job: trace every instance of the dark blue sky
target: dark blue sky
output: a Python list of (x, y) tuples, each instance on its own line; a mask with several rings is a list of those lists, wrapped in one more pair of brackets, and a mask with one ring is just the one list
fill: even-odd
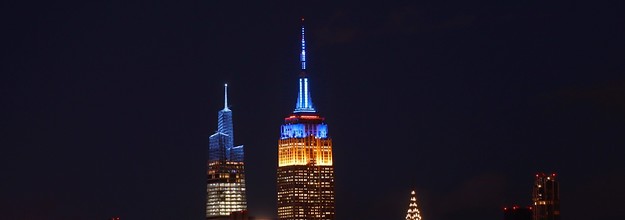
[(620, 2), (540, 1), (507, 2), (494, 1), (397, 2), (393, 3), (333, 2), (216, 3), (212, 1), (166, 3), (117, 1), (113, 2), (2, 2), (2, 35), (0, 157), (0, 215), (13, 219), (104, 219), (116, 215), (126, 219), (202, 219), (204, 214), (206, 153), (209, 135), (216, 130), (217, 111), (222, 108), (222, 84), (229, 83), (231, 108), (234, 113), (235, 143), (246, 145), (248, 200), (252, 214), (260, 217), (275, 216), (275, 174), (280, 124), (294, 108), (299, 64), (299, 17), (307, 17), (308, 66), (313, 100), (318, 111), (325, 116), (334, 145), (338, 219), (403, 219), (407, 208), (410, 190), (415, 188), (424, 219), (501, 219), (503, 205), (529, 205), (533, 176), (537, 172), (557, 172), (561, 182), (562, 216), (568, 220), (623, 218), (625, 201), (625, 134), (625, 4)]

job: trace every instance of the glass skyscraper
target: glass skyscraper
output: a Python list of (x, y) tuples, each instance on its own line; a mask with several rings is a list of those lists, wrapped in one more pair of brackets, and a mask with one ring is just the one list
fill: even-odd
[(299, 87), (298, 96), (295, 109), (292, 114), (285, 118), (284, 123), (281, 128), (281, 134), (278, 147), (277, 190), (278, 216), (279, 220), (303, 220), (314, 219), (331, 220), (335, 218), (334, 171), (332, 152), (332, 141), (328, 134), (328, 130), (323, 118), (315, 110), (310, 94), (309, 82), (306, 70), (306, 58), (304, 30), (302, 25), (301, 34), (301, 72), (298, 82)]
[(234, 146), (232, 112), (227, 105), (227, 83), (225, 87), (224, 108), (218, 112), (218, 128), (216, 132), (209, 137), (209, 149), (207, 167), (207, 180), (206, 219), (228, 219), (228, 216), (233, 212), (243, 211), (247, 209), (244, 164), (244, 157), (243, 146)]

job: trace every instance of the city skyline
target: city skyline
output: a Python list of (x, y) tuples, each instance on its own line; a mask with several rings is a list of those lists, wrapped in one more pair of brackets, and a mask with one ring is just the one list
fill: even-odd
[[(260, 219), (277, 217), (276, 165), (281, 124), (292, 112), (299, 80), (300, 17), (306, 17), (307, 68), (315, 106), (331, 129), (335, 175), (336, 219), (403, 219), (406, 214), (407, 191), (416, 190), (423, 220), (502, 219), (502, 205), (530, 204), (535, 172), (559, 173), (562, 216), (569, 220), (594, 219), (622, 219), (625, 177), (624, 147), (625, 143), (625, 79), (624, 2), (561, 2), (555, 1), (495, 2), (298, 2), (138, 2), (12, 2), (1, 7), (5, 32), (1, 79), (2, 179), (0, 190), (0, 215), (22, 219), (105, 219), (114, 216), (124, 219), (204, 219), (206, 206), (206, 151), (218, 120), (214, 112), (223, 108), (223, 83), (228, 83), (229, 108), (235, 111), (235, 142), (245, 144), (246, 191), (249, 214)], [(575, 201), (606, 201), (601, 203), (581, 203)]]

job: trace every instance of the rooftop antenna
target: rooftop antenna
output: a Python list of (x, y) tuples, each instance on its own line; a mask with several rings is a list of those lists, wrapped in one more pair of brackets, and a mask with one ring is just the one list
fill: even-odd
[(224, 96), (224, 110), (229, 110), (228, 107), (227, 96), (227, 92), (228, 84), (226, 84), (228, 83), (224, 84), (224, 93), (225, 91)]
[(300, 57), (302, 74), (306, 75), (305, 74), (306, 66), (306, 56), (305, 37), (305, 32), (304, 23), (304, 19), (302, 16), (301, 21), (301, 52)]

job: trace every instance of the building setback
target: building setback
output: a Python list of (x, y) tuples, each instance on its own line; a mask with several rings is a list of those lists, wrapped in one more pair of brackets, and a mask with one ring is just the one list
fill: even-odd
[(328, 130), (323, 118), (316, 112), (311, 98), (306, 69), (305, 30), (302, 24), (301, 35), (301, 52), (300, 56), (301, 68), (298, 96), (295, 109), (292, 114), (285, 118), (284, 123), (281, 127), (281, 134), (278, 146), (277, 193), (278, 219), (283, 220), (299, 220), (310, 219), (331, 220), (335, 218), (334, 177), (334, 170), (332, 152), (332, 140), (328, 136)]
[(234, 212), (239, 212), (247, 210), (244, 164), (244, 158), (243, 145), (234, 147), (232, 112), (228, 107), (227, 103), (227, 83), (225, 87), (224, 108), (218, 112), (218, 128), (216, 132), (209, 137), (209, 149), (207, 166), (206, 215), (206, 219), (229, 219), (230, 214)]

